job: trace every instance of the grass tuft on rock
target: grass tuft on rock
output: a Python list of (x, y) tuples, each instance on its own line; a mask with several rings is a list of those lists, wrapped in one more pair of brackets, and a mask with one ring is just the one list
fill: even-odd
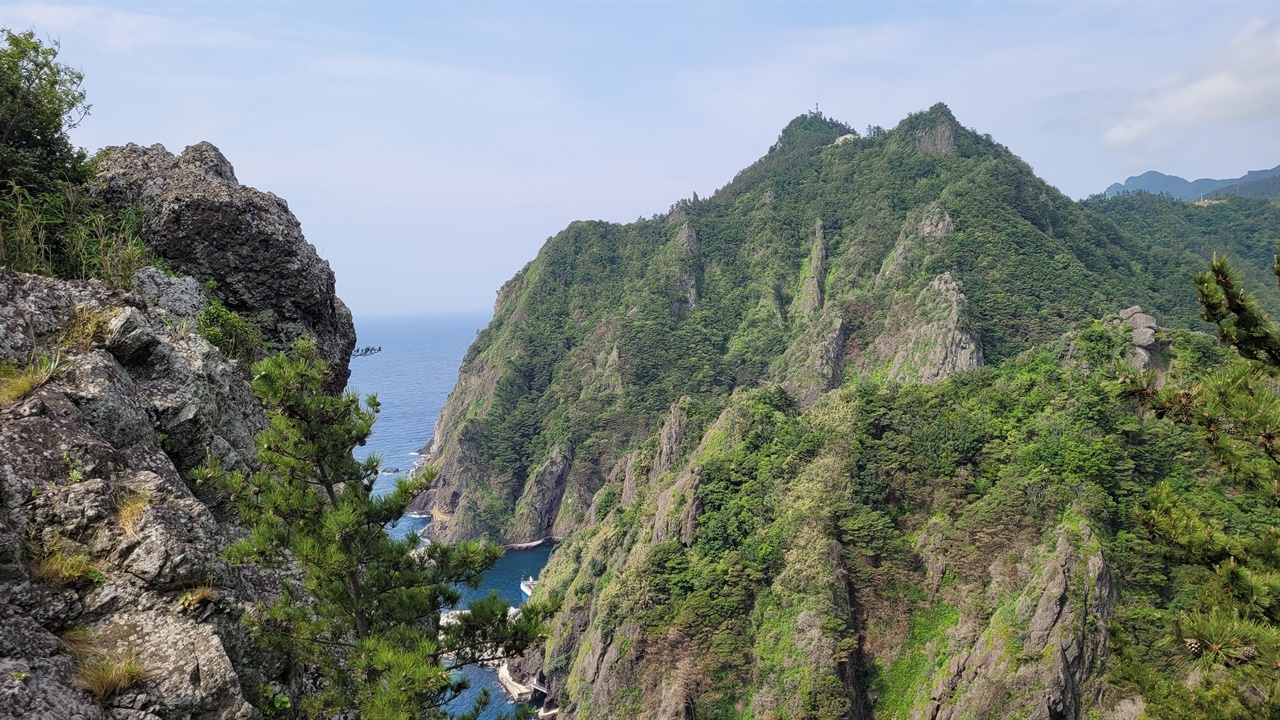
[(52, 355), (38, 357), (26, 366), (16, 365), (0, 364), (0, 407), (23, 399), (65, 370), (67, 364), (62, 359), (59, 352)]
[(215, 602), (219, 600), (220, 595), (216, 588), (211, 585), (202, 585), (185, 592), (179, 599), (179, 605), (182, 610), (190, 613), (206, 603)]
[(37, 582), (58, 587), (79, 587), (91, 582), (100, 581), (102, 577), (91, 557), (86, 553), (59, 546), (35, 548), (35, 558), (30, 566), (32, 576)]
[(135, 540), (139, 537), (138, 529), (146, 510), (150, 503), (150, 494), (146, 492), (127, 491), (116, 501), (117, 520), (126, 537), (131, 540)]
[(87, 691), (100, 701), (105, 703), (120, 693), (136, 685), (147, 677), (148, 671), (138, 658), (135, 650), (130, 649), (120, 654), (100, 654), (86, 658), (79, 663), (76, 681), (77, 685)]
[(85, 625), (77, 625), (70, 628), (60, 636), (60, 642), (67, 651), (76, 658), (84, 658), (99, 654), (98, 637), (97, 633)]

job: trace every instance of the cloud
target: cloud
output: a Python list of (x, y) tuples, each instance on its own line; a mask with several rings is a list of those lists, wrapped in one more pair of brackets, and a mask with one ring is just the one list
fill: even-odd
[(194, 47), (229, 47), (246, 45), (255, 42), (251, 36), (209, 18), (187, 20), (151, 13), (131, 12), (94, 4), (13, 3), (6, 6), (0, 14), (0, 24), (16, 29), (35, 28), (41, 33), (53, 36), (74, 35), (96, 42), (115, 52), (131, 52), (153, 46)]
[(1280, 23), (1255, 23), (1235, 38), (1210, 60), (1158, 83), (1130, 105), (1121, 120), (1106, 130), (1104, 140), (1109, 147), (1127, 149), (1141, 145), (1163, 130), (1210, 127), (1280, 118)]

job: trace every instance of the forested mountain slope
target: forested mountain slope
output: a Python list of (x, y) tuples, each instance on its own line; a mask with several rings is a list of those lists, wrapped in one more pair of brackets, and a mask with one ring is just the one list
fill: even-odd
[(470, 348), (430, 449), (441, 479), (419, 502), (442, 537), (490, 536), (510, 543), (564, 535), (535, 593), (565, 598), (546, 643), (516, 664), (516, 672), (543, 674), (564, 718), (1027, 718), (1252, 717), (1278, 708), (1280, 581), (1275, 565), (1277, 463), (1270, 453), (1276, 388), (1206, 334), (1191, 276), (1219, 252), (1235, 261), (1253, 291), (1269, 286), (1280, 219), (1273, 206), (1243, 198), (1198, 206), (1144, 194), (1074, 203), (1043, 182), (1002, 145), (965, 128), (941, 105), (865, 137), (817, 113), (795, 119), (765, 156), (709, 199), (682, 201), (665, 214), (627, 225), (577, 222), (555, 237), (499, 294), (494, 320)]
[[(1206, 335), (1151, 327), (1151, 317), (1128, 311), (1001, 364), (932, 384), (861, 380), (828, 394), (804, 412), (779, 388), (739, 391), (685, 461), (633, 488), (607, 485), (596, 497), (592, 525), (563, 542), (542, 574), (537, 594), (560, 593), (567, 599), (542, 650), (527, 659), (528, 671), (543, 669), (563, 718), (874, 718), (1191, 719), (1268, 717), (1280, 708), (1275, 567), (1277, 465), (1261, 442), (1240, 442), (1232, 471), (1216, 463), (1210, 446), (1238, 442), (1209, 428), (1229, 423), (1204, 387), (1210, 377), (1239, 378), (1216, 368), (1231, 354)], [(1119, 360), (1135, 356), (1134, 342), (1147, 343), (1156, 372), (1144, 373)], [(1274, 419), (1279, 402), (1273, 385), (1252, 387)], [(1257, 486), (1242, 477), (1251, 466), (1264, 473)], [(662, 431), (680, 423), (676, 409)]]
[[(710, 198), (678, 202), (669, 212), (627, 225), (578, 221), (548, 241), (536, 258), (501, 289), (492, 320), (465, 357), (457, 386), (441, 416), (429, 455), (441, 476), (417, 507), (434, 513), (436, 535), (447, 540), (485, 535), (508, 542), (530, 541), (588, 525), (591, 500), (604, 485), (643, 482), (630, 468), (642, 457), (654, 478), (694, 445), (734, 391), (779, 381), (805, 408), (825, 392), (857, 376), (934, 382), (952, 373), (1002, 361), (1065, 332), (1078, 321), (1140, 302), (1172, 328), (1199, 325), (1191, 284), (1170, 277), (1169, 253), (1177, 253), (1178, 271), (1222, 248), (1251, 263), (1267, 248), (1280, 224), (1274, 211), (1252, 218), (1258, 230), (1227, 242), (1211, 233), (1179, 237), (1177, 246), (1124, 227), (1057, 192), (1005, 147), (963, 126), (939, 104), (887, 131), (875, 128), (866, 136), (817, 113), (795, 118), (767, 154)], [(656, 434), (674, 403), (686, 418), (665, 435)]]

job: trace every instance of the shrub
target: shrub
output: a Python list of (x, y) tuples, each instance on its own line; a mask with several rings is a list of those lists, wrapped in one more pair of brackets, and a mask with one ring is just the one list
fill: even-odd
[(200, 335), (223, 352), (229, 358), (240, 362), (243, 367), (248, 368), (257, 360), (262, 350), (262, 342), (260, 330), (237, 313), (228, 309), (218, 299), (211, 299), (209, 306), (202, 312), (197, 321), (197, 329)]

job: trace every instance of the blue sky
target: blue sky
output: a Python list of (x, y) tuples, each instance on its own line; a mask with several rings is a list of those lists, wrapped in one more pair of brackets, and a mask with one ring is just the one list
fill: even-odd
[(337, 274), (339, 293), (359, 316), (489, 309), (498, 286), (534, 256), (543, 242), (575, 218), (624, 222), (659, 212), (694, 192), (707, 196), (766, 151), (789, 119), (815, 107), (858, 128), (893, 125), (908, 113), (945, 101), (963, 124), (994, 135), (1068, 195), (1081, 197), (1151, 168), (1186, 177), (1232, 177), (1280, 163), (1280, 2), (1230, 3), (448, 3), (0, 3), (0, 24), (62, 41), (62, 60), (83, 70), (93, 112), (72, 137), (88, 149), (128, 142), (162, 143), (173, 152), (204, 139), (222, 148), (242, 182), (283, 196)]

